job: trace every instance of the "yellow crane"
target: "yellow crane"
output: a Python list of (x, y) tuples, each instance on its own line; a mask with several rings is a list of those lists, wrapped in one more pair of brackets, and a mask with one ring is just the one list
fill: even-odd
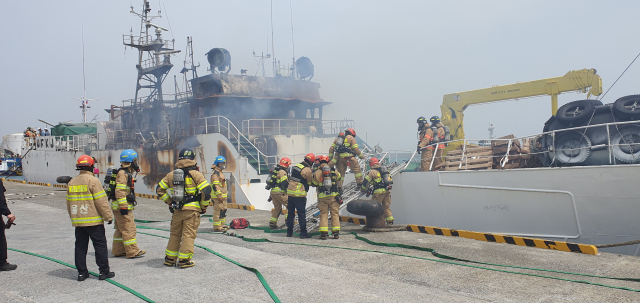
[[(571, 71), (560, 77), (518, 83), (445, 95), (441, 107), (441, 120), (444, 125), (449, 127), (452, 139), (453, 140), (465, 139), (463, 126), (464, 110), (471, 105), (505, 100), (547, 95), (551, 95), (551, 112), (554, 116), (558, 109), (557, 97), (560, 93), (574, 91), (579, 91), (586, 94), (588, 88), (590, 88), (586, 97), (602, 95), (602, 79), (596, 73), (596, 69), (581, 69), (583, 70)], [(451, 143), (447, 150), (455, 149), (460, 143)]]

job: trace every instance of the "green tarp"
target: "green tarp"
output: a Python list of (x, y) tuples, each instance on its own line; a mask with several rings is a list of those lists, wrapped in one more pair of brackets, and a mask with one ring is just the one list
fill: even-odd
[(55, 126), (51, 129), (51, 135), (54, 136), (79, 135), (80, 134), (93, 134), (97, 133), (97, 128), (96, 123), (67, 123), (63, 124), (59, 124)]

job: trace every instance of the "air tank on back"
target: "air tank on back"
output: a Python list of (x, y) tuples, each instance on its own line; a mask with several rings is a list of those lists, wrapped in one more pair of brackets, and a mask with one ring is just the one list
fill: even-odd
[[(537, 137), (532, 145), (534, 152), (544, 152), (539, 156), (545, 166), (563, 166), (578, 165), (582, 166), (618, 164), (623, 163), (636, 163), (640, 162), (640, 120), (640, 95), (633, 95), (620, 98), (611, 104), (604, 104), (598, 100), (579, 100), (568, 103), (559, 108), (555, 116), (551, 117), (545, 124), (543, 132), (549, 132), (556, 131), (555, 135), (547, 134)], [(612, 125), (608, 128), (604, 126), (585, 128), (578, 127), (619, 122), (638, 121), (639, 123)], [(577, 128), (576, 130), (558, 131), (558, 130)], [(610, 146), (612, 156), (610, 160), (609, 148)]]

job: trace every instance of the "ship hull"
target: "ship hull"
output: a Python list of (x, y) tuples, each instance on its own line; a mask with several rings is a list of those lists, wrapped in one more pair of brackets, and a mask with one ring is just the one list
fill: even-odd
[[(414, 224), (464, 230), (542, 238), (589, 244), (600, 244), (622, 242), (640, 239), (640, 191), (637, 185), (637, 177), (640, 173), (640, 165), (602, 166), (471, 171), (431, 172), (406, 172), (394, 177), (394, 187), (392, 193), (392, 210), (398, 224)], [(601, 249), (604, 251), (638, 256), (640, 245)]]

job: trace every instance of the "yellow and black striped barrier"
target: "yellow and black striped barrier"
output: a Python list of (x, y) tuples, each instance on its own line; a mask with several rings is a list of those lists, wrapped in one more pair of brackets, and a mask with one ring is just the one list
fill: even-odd
[(346, 222), (355, 224), (360, 225), (366, 225), (366, 219), (362, 218), (357, 218), (344, 216), (340, 216), (340, 221), (342, 222)]
[(593, 255), (597, 255), (597, 249), (594, 245), (579, 244), (557, 241), (553, 241), (540, 239), (519, 237), (469, 231), (415, 225), (407, 225), (407, 231), (422, 233), (426, 233), (434, 235), (439, 235), (459, 237), (489, 242), (504, 243), (522, 246), (532, 247), (587, 254)]
[(140, 198), (155, 199), (160, 200), (158, 196), (157, 195), (145, 194), (135, 193), (135, 196), (142, 197)]
[(11, 179), (3, 178), (3, 181), (6, 181), (18, 183), (24, 183), (22, 184), (26, 183), (26, 181)]
[(65, 184), (53, 184), (50, 186), (54, 187), (61, 188), (67, 188), (67, 185)]
[(228, 203), (226, 208), (230, 208), (244, 210), (255, 211), (255, 206), (251, 205), (245, 205), (232, 203)]
[(51, 186), (51, 184), (49, 183), (33, 182), (27, 182), (27, 184), (34, 185), (47, 186)]

